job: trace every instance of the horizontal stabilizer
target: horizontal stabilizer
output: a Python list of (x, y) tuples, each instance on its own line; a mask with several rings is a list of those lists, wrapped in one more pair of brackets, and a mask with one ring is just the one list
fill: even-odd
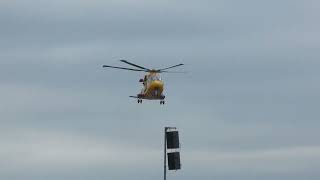
[(140, 97), (134, 96), (130, 96), (129, 97), (134, 98), (138, 98)]

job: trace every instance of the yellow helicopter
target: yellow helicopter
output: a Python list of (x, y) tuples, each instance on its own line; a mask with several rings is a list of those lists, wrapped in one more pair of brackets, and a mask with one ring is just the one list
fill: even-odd
[(182, 72), (176, 72), (166, 71), (169, 69), (184, 65), (185, 64), (180, 64), (160, 69), (149, 69), (132, 63), (126, 60), (119, 60), (122, 62), (138, 68), (139, 69), (134, 69), (130, 68), (120, 67), (105, 65), (103, 65), (104, 69), (105, 67), (112, 68), (125, 70), (145, 72), (149, 73), (145, 75), (143, 79), (140, 79), (140, 81), (143, 85), (143, 87), (140, 93), (135, 96), (130, 96), (130, 97), (139, 99), (136, 101), (141, 104), (143, 99), (150, 100), (160, 100), (160, 104), (165, 104), (165, 100), (164, 102), (165, 97), (163, 93), (164, 87), (164, 83), (160, 76), (160, 73), (184, 73)]

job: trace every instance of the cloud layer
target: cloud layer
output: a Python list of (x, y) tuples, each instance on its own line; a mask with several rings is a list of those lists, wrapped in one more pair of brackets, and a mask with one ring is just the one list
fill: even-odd
[[(0, 179), (50, 179), (157, 179), (162, 177), (162, 155), (163, 127), (168, 126), (177, 126), (181, 132), (183, 170), (169, 174), (170, 178), (189, 180), (233, 179), (260, 180), (269, 179), (282, 180), (319, 179), (320, 175), (317, 170), (320, 155), (318, 109), (320, 98), (318, 50), (320, 46), (319, 2), (312, 0), (303, 1), (293, 0), (259, 2), (251, 0), (239, 1), (231, 0), (203, 1), (146, 1), (142, 0), (92, 1), (59, 0), (50, 2), (37, 0), (28, 1), (14, 0), (1, 0), (0, 5), (0, 124)], [(148, 67), (158, 68), (179, 63), (186, 63), (183, 69), (190, 72), (185, 75), (164, 74), (167, 102), (166, 106), (159, 106), (159, 102), (144, 102), (141, 106), (127, 97), (140, 91), (139, 79), (144, 74), (102, 69), (103, 64), (120, 65), (119, 59), (127, 59)]]

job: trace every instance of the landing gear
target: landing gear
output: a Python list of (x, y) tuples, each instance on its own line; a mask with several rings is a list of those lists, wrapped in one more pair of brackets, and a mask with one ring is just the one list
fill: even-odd
[(162, 99), (160, 102), (161, 105), (164, 105), (165, 103), (164, 99), (163, 101)]
[(142, 104), (142, 99), (138, 99), (137, 102)]

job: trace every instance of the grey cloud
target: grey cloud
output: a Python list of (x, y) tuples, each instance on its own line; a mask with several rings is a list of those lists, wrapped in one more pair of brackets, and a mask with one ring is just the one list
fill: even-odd
[[(183, 171), (168, 174), (173, 179), (278, 179), (319, 179), (319, 175), (314, 167), (318, 166), (319, 113), (317, 109), (319, 100), (319, 24), (318, 1), (312, 1), (207, 1), (92, 1), (9, 1), (0, 1), (0, 103), (1, 141), (6, 152), (0, 150), (1, 179), (129, 179), (161, 179), (163, 126), (177, 126), (181, 132)], [(127, 59), (149, 67), (161, 67), (185, 62), (184, 70), (190, 71), (185, 75), (165, 74), (167, 105), (162, 107), (156, 102), (146, 102), (141, 106), (127, 96), (136, 94), (141, 89), (138, 80), (143, 74), (102, 69), (101, 64), (121, 65), (118, 59)], [(114, 157), (121, 157), (124, 149), (132, 150), (115, 167), (107, 165), (110, 161), (102, 158), (108, 150), (114, 150)], [(55, 159), (65, 159), (69, 161), (69, 169), (49, 166)], [(26, 168), (22, 158), (35, 162), (40, 155), (48, 164), (31, 164)], [(90, 166), (87, 170), (76, 168), (79, 161), (103, 164)], [(145, 151), (150, 159), (141, 160), (142, 166), (131, 163), (142, 156)], [(13, 163), (7, 160), (18, 154), (22, 157)], [(122, 147), (103, 142), (111, 139)], [(33, 150), (34, 156), (22, 155)], [(24, 136), (22, 132), (30, 132), (32, 136)], [(77, 159), (84, 154), (84, 159)], [(65, 148), (70, 151), (59, 151)]]

